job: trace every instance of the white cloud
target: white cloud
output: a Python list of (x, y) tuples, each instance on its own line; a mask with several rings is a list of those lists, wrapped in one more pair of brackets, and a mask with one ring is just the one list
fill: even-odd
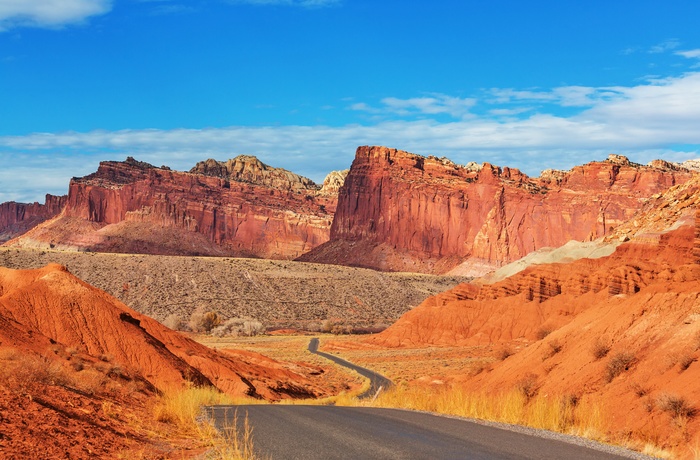
[(673, 50), (679, 46), (680, 42), (676, 39), (669, 39), (651, 47), (648, 52), (651, 54), (657, 54), (662, 53)]
[(700, 58), (700, 49), (694, 49), (692, 50), (678, 51), (674, 54), (679, 55), (688, 58)]
[(112, 0), (0, 0), (0, 31), (20, 26), (51, 28), (59, 28), (71, 24), (80, 23), (92, 16), (104, 14), (111, 10)]
[(381, 100), (383, 107), (373, 107), (363, 102), (351, 104), (350, 109), (359, 111), (363, 111), (376, 114), (383, 113), (402, 116), (415, 115), (428, 115), (447, 114), (455, 118), (463, 118), (469, 116), (469, 111), (476, 103), (476, 99), (472, 98), (463, 98), (453, 97), (442, 94), (436, 94), (429, 96), (405, 99), (401, 99), (393, 97), (388, 97)]
[[(387, 100), (381, 110), (406, 110), (418, 113), (424, 119), (383, 121), (368, 125), (251, 127), (237, 126), (224, 128), (160, 130), (137, 130), (49, 133), (0, 137), (0, 160), (4, 167), (0, 175), (0, 199), (43, 200), (43, 192), (64, 193), (70, 177), (94, 171), (99, 160), (114, 159), (122, 160), (128, 155), (158, 165), (167, 165), (179, 170), (186, 170), (205, 158), (228, 159), (240, 154), (255, 154), (268, 164), (286, 168), (320, 182), (328, 171), (348, 168), (358, 145), (385, 145), (425, 155), (446, 156), (460, 163), (488, 161), (495, 164), (518, 168), (531, 175), (538, 175), (543, 168), (568, 169), (575, 165), (602, 158), (613, 152), (629, 156), (634, 161), (645, 163), (656, 158), (678, 161), (700, 156), (700, 131), (696, 128), (700, 115), (700, 71), (672, 78), (658, 79), (627, 87), (591, 88), (565, 87), (532, 93), (535, 100), (552, 100), (558, 103), (587, 103), (576, 113), (565, 116), (531, 111), (517, 118), (507, 118), (525, 107), (493, 107), (489, 116), (456, 119), (446, 124), (428, 117), (445, 113), (450, 107), (448, 96)], [(453, 98), (460, 112), (471, 105), (466, 99)], [(35, 179), (41, 177), (51, 179), (38, 194)], [(509, 97), (525, 97), (524, 91), (502, 90)], [(355, 109), (363, 110), (370, 107), (359, 102)], [(514, 110), (495, 114), (506, 118), (494, 118), (495, 110)], [(14, 164), (21, 164), (26, 170), (18, 171)]]
[(555, 104), (565, 107), (588, 107), (593, 106), (602, 101), (611, 100), (620, 97), (619, 91), (613, 87), (600, 87), (600, 88), (577, 86), (563, 86), (548, 91), (504, 89), (491, 89), (490, 92), (491, 97), (489, 102), (496, 104), (507, 104), (524, 102), (527, 103), (542, 103)]

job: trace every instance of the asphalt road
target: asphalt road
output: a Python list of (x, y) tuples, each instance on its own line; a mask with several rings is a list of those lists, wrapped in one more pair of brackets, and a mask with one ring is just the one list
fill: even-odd
[(641, 457), (622, 456), (554, 439), (540, 437), (465, 420), (438, 416), (426, 413), (391, 409), (318, 406), (261, 405), (257, 406), (215, 406), (206, 408), (220, 430), (233, 426), (233, 419), (236, 412), (239, 432), (246, 417), (253, 428), (252, 436), (256, 454), (274, 460), (393, 459), (430, 460), (453, 459), (491, 460), (554, 459), (600, 460)]
[(373, 371), (356, 365), (339, 357), (323, 352), (318, 351), (319, 342), (319, 338), (312, 338), (307, 349), (312, 353), (313, 353), (335, 362), (340, 365), (346, 367), (355, 371), (364, 377), (368, 378), (370, 382), (370, 388), (358, 396), (359, 399), (364, 399), (373, 397), (381, 390), (386, 390), (393, 384), (390, 380), (383, 376)]

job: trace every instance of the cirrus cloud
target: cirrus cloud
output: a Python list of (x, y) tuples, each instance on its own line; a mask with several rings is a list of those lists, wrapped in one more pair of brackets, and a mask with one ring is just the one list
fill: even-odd
[(112, 6), (112, 0), (0, 0), (0, 31), (7, 30), (14, 27), (23, 27), (58, 28), (71, 24), (81, 23), (89, 17), (104, 14), (110, 11)]

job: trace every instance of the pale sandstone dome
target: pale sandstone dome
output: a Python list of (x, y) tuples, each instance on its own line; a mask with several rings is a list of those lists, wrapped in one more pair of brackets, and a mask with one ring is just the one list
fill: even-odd
[(264, 163), (254, 156), (248, 155), (240, 155), (225, 162), (210, 159), (197, 163), (189, 172), (193, 174), (199, 174), (267, 186), (273, 188), (283, 190), (305, 191), (310, 190), (314, 191), (320, 188), (310, 179), (296, 174), (284, 169), (272, 167)]

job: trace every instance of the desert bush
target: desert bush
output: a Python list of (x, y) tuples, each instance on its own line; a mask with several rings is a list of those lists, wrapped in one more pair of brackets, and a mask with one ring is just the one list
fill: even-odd
[(187, 325), (183, 319), (177, 314), (174, 313), (165, 318), (163, 325), (175, 331), (183, 331), (187, 329)]
[(680, 355), (679, 362), (680, 372), (682, 372), (688, 369), (692, 363), (696, 361), (697, 359), (696, 357), (690, 354), (685, 354), (681, 356)]
[(545, 338), (551, 333), (555, 330), (552, 327), (548, 326), (543, 326), (537, 331), (536, 336), (538, 340), (541, 340)]
[(213, 311), (207, 311), (203, 308), (199, 306), (192, 314), (190, 320), (190, 326), (193, 332), (204, 332), (209, 333), (214, 328), (221, 324), (221, 320), (218, 314)]
[(660, 395), (657, 401), (657, 405), (662, 411), (666, 412), (675, 419), (684, 419), (693, 418), (697, 413), (697, 409), (690, 404), (685, 398), (673, 394), (665, 393)]
[(536, 375), (531, 373), (524, 376), (516, 382), (515, 387), (518, 392), (528, 401), (535, 396), (539, 388)]
[(649, 388), (645, 386), (644, 386), (637, 382), (632, 384), (631, 387), (636, 396), (641, 398), (649, 393)]
[(345, 325), (337, 324), (332, 327), (330, 332), (333, 334), (337, 335), (344, 334), (352, 334), (353, 330), (353, 329), (351, 325)]
[(513, 349), (509, 346), (505, 346), (501, 348), (496, 352), (496, 358), (501, 361), (502, 361), (513, 355), (514, 353)]
[(219, 337), (228, 336), (253, 336), (261, 334), (265, 332), (265, 328), (261, 322), (257, 320), (249, 318), (231, 318), (211, 331), (212, 335)]
[(604, 357), (609, 353), (610, 349), (610, 345), (606, 342), (599, 338), (593, 345), (591, 349), (591, 353), (592, 353), (596, 360), (602, 359)]
[(630, 366), (634, 363), (635, 359), (634, 353), (626, 352), (619, 352), (611, 357), (606, 367), (606, 381), (611, 382), (612, 380), (623, 372), (629, 369)]
[(561, 351), (563, 347), (561, 343), (557, 340), (553, 340), (548, 343), (549, 348), (544, 354), (542, 358), (543, 361), (553, 356)]

